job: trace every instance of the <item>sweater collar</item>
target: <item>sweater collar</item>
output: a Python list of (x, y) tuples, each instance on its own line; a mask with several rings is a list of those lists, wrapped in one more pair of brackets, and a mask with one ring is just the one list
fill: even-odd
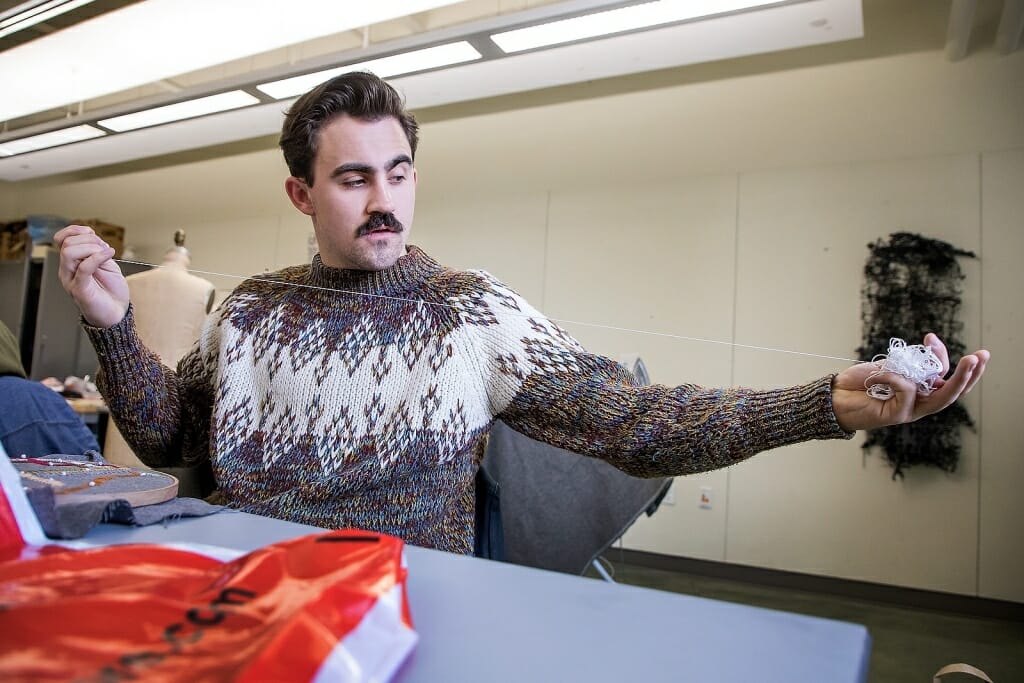
[(420, 287), (427, 278), (441, 271), (443, 267), (417, 247), (409, 245), (407, 253), (398, 259), (394, 266), (380, 271), (366, 271), (334, 268), (323, 264), (319, 254), (315, 255), (310, 268), (309, 283), (314, 286), (373, 295), (399, 296)]

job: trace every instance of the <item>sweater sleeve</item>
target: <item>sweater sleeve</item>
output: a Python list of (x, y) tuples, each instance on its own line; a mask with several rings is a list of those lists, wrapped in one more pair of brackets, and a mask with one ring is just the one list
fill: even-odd
[(481, 298), (493, 313), (488, 324), (480, 324), (482, 362), (487, 374), (492, 412), (517, 431), (557, 447), (606, 460), (623, 471), (638, 477), (675, 476), (729, 466), (764, 450), (813, 439), (852, 438), (837, 423), (832, 407), (831, 376), (788, 388), (761, 391), (745, 388), (710, 389), (690, 384), (673, 387), (658, 385), (639, 386), (633, 376), (617, 362), (585, 351), (577, 341), (496, 280), (484, 274), (486, 292)]
[[(140, 340), (134, 324), (133, 311), (131, 307), (121, 323), (106, 329), (83, 325), (95, 349), (100, 365), (97, 382), (114, 420), (125, 439), (144, 463), (156, 467), (197, 465), (209, 458), (209, 440), (215, 361), (204, 349), (203, 336), (180, 361), (176, 372), (164, 365)], [(217, 329), (208, 321), (204, 328), (204, 337), (208, 328)]]

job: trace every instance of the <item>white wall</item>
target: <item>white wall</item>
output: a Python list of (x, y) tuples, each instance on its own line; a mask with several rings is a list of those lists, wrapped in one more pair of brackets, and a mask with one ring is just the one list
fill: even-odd
[[(639, 351), (657, 382), (773, 386), (807, 380), (842, 367), (842, 362), (679, 339), (671, 335), (852, 358), (860, 339), (860, 284), (867, 243), (901, 229), (919, 232), (979, 253), (978, 261), (966, 261), (963, 317), (968, 346), (985, 345), (995, 353), (990, 375), (966, 403), (981, 429), (964, 433), (965, 455), (956, 474), (911, 469), (903, 481), (893, 481), (879, 454), (864, 457), (855, 441), (806, 444), (761, 455), (727, 470), (676, 480), (676, 502), (634, 526), (624, 543), (632, 548), (1024, 602), (1024, 541), (1015, 527), (1023, 513), (1024, 461), (1013, 426), (1023, 371), (1015, 361), (1024, 328), (1020, 310), (1024, 160), (1024, 53), (1005, 58), (980, 53), (953, 65), (934, 52), (815, 67), (443, 120), (425, 125), (419, 158), (420, 196), (413, 241), (452, 266), (486, 267), (567, 326), (591, 349), (613, 357)], [(304, 260), (309, 224), (288, 205), (281, 190), (284, 168), (275, 149), (90, 181), (17, 185), (16, 211), (100, 217), (126, 226), (145, 258), (158, 259), (175, 228), (187, 228), (196, 268), (243, 275)], [(697, 509), (698, 487), (712, 487), (713, 509)], [(662, 334), (609, 330), (594, 324)]]
[[(53, 184), (43, 182), (15, 184), (17, 214), (50, 213), (70, 219), (96, 217), (126, 227), (126, 244), (134, 246), (138, 258), (157, 263), (173, 244), (174, 231), (180, 228), (186, 230), (186, 244), (192, 255), (193, 269), (238, 275), (251, 275), (307, 260), (306, 236), (312, 231), (307, 218), (296, 213), (283, 192), (283, 180), (288, 172), (277, 151), (266, 150), (203, 162), (168, 167), (93, 180)], [(238, 284), (239, 278), (208, 276), (222, 294)]]
[(1024, 281), (1020, 262), (1024, 249), (1024, 151), (1017, 149), (983, 154), (981, 193), (981, 241), (983, 252), (981, 311), (983, 343), (1001, 354), (995, 373), (982, 384), (978, 400), (981, 404), (979, 427), (981, 455), (980, 463), (978, 580), (980, 593), (1020, 601), (1024, 592), (1024, 579), (1020, 570), (1024, 563), (1024, 542), (1019, 520), (1024, 520), (1024, 496), (1020, 495), (1024, 471), (1024, 450), (1020, 435), (1021, 405), (1018, 393), (1024, 382), (1024, 364), (1019, 361), (1024, 343), (1024, 309), (1020, 304)]
[(16, 208), (15, 191), (14, 186), (6, 183), (0, 183), (0, 221), (13, 217), (16, 212)]
[[(979, 253), (978, 155), (958, 155), (744, 174), (739, 226), (741, 248), (738, 260), (737, 337), (778, 348), (808, 350), (850, 357), (860, 336), (859, 291), (868, 242), (898, 229), (925, 234)], [(786, 450), (774, 458), (756, 459), (730, 473), (726, 558), (741, 563), (849, 576), (870, 581), (914, 585), (951, 592), (972, 593), (976, 585), (974, 553), (947, 553), (948, 547), (977, 547), (978, 436), (965, 433), (963, 459), (956, 474), (910, 470), (903, 481), (890, 481), (891, 471), (877, 454), (862, 460), (854, 444), (824, 444)], [(796, 357), (773, 357), (741, 349), (736, 356), (736, 383), (774, 385), (798, 375), (809, 363)], [(971, 349), (980, 348), (980, 269), (977, 261), (964, 260), (962, 266), (967, 278), (963, 300), (964, 340)], [(968, 396), (966, 407), (978, 416), (977, 395)]]

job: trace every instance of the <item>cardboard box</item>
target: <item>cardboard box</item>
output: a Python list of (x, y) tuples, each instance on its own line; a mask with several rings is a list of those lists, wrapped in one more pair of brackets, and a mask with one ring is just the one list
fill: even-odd
[(20, 261), (25, 260), (29, 241), (26, 221), (17, 221), (4, 224), (0, 222), (0, 261)]

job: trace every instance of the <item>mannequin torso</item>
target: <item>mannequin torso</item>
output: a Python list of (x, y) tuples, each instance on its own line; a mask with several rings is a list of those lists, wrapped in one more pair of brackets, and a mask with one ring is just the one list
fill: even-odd
[(212, 304), (215, 288), (209, 281), (186, 272), (191, 260), (183, 247), (176, 247), (167, 253), (160, 267), (126, 277), (129, 288), (137, 329), (146, 346), (158, 355), (164, 364), (173, 369), (199, 336), (202, 323)]

